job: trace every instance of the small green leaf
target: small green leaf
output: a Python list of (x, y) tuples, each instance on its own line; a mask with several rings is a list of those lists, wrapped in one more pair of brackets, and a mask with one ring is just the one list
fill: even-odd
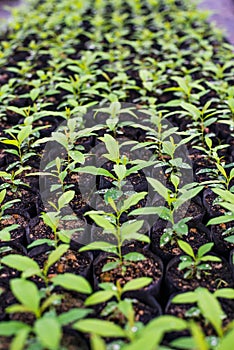
[(110, 262), (105, 264), (102, 269), (102, 272), (105, 272), (110, 271), (118, 267), (120, 262), (118, 260), (116, 261)]
[(136, 205), (140, 200), (144, 199), (147, 194), (147, 192), (141, 192), (139, 193), (135, 193), (125, 200), (121, 208), (121, 212), (125, 212), (126, 211), (132, 206)]
[(30, 99), (31, 97), (32, 101), (35, 101), (39, 95), (40, 93), (40, 89), (38, 88), (33, 88), (30, 92)]
[(30, 327), (26, 324), (22, 322), (18, 321), (2, 321), (4, 322), (0, 322), (0, 336), (6, 336), (6, 337), (15, 335), (16, 334), (22, 330), (25, 329), (30, 329)]
[(112, 322), (96, 319), (84, 319), (86, 320), (81, 320), (77, 322), (73, 325), (73, 328), (82, 332), (95, 334), (104, 337), (114, 337), (112, 338), (126, 337), (125, 331), (119, 326), (115, 324)]
[(132, 280), (125, 284), (122, 290), (122, 293), (129, 291), (142, 289), (143, 288), (147, 286), (152, 282), (152, 278), (146, 277), (141, 277)]
[(24, 306), (30, 311), (34, 313), (36, 315), (38, 315), (39, 311), (40, 301), (40, 295), (38, 290), (36, 286), (33, 282), (22, 279), (17, 278), (10, 281), (11, 290), (15, 296), (22, 304)]
[[(0, 193), (0, 205), (2, 203), (6, 195), (6, 189), (3, 189)], [(1, 175), (1, 171), (0, 174), (0, 176), (2, 176), (4, 175)]]
[(125, 255), (124, 256), (124, 260), (131, 261), (135, 262), (144, 260), (146, 259), (144, 255), (140, 253), (136, 252), (131, 252)]
[(222, 337), (223, 333), (222, 328), (222, 321), (224, 314), (219, 303), (215, 297), (205, 288), (196, 288), (196, 292), (198, 297), (198, 305), (202, 313), (206, 320), (210, 322), (216, 331), (219, 336)]
[(132, 221), (134, 222), (129, 221), (125, 223), (121, 226), (121, 234), (124, 239), (127, 239), (129, 234), (137, 233), (141, 228), (144, 222), (143, 220), (138, 220), (140, 221)]
[(10, 350), (24, 350), (25, 348), (25, 344), (28, 338), (30, 332), (30, 328), (25, 328), (21, 330), (16, 334), (16, 335), (11, 343), (10, 348)]
[(121, 164), (115, 164), (114, 166), (114, 170), (119, 180), (121, 181), (125, 178), (126, 174), (126, 166)]
[(211, 250), (214, 244), (215, 243), (208, 243), (206, 244), (205, 244), (200, 247), (199, 247), (197, 255), (198, 258), (201, 258), (202, 257)]
[(68, 290), (72, 290), (81, 293), (87, 294), (91, 294), (92, 293), (92, 289), (89, 283), (84, 277), (75, 275), (76, 274), (68, 273), (63, 273), (65, 274), (60, 274), (51, 279), (51, 280), (54, 286), (58, 285)]
[(23, 141), (26, 140), (31, 133), (32, 131), (32, 126), (30, 125), (26, 126), (24, 126), (19, 132), (17, 137), (20, 144), (22, 144)]
[(48, 259), (45, 265), (44, 270), (46, 274), (51, 266), (57, 262), (65, 253), (69, 248), (69, 245), (67, 244), (61, 244), (61, 245), (49, 254)]
[(109, 291), (99, 291), (95, 293), (86, 299), (85, 304), (86, 306), (95, 305), (101, 303), (103, 303), (109, 300), (116, 295), (115, 291), (111, 291), (107, 290)]
[(40, 274), (40, 268), (38, 264), (32, 259), (28, 257), (19, 255), (20, 254), (9, 254), (1, 259), (1, 262), (6, 265), (14, 269), (16, 269), (20, 271), (25, 271), (33, 269), (36, 271), (38, 271)]
[(98, 335), (92, 334), (91, 337), (91, 349), (94, 350), (106, 350), (106, 346), (104, 340), (100, 337)]
[(172, 299), (172, 303), (196, 303), (198, 298), (197, 294), (194, 292), (184, 292), (186, 293), (182, 293), (177, 295)]
[(219, 262), (222, 260), (218, 257), (210, 255), (206, 255), (208, 256), (204, 256), (200, 258), (200, 262), (201, 261), (207, 262), (205, 261)]
[(182, 204), (191, 199), (195, 197), (203, 188), (202, 186), (198, 186), (198, 187), (187, 190), (179, 196), (178, 200), (174, 203), (174, 209), (178, 209)]
[(92, 309), (85, 308), (87, 309), (79, 308), (73, 308), (68, 311), (63, 313), (58, 316), (58, 320), (60, 324), (60, 325), (65, 326), (70, 324), (80, 319), (82, 319), (86, 317), (92, 310)]
[(95, 166), (88, 166), (84, 167), (79, 167), (73, 170), (75, 172), (82, 173), (86, 173), (97, 176), (101, 176), (101, 175), (109, 177), (113, 179), (116, 179), (108, 170), (100, 168), (96, 168)]
[(109, 134), (105, 134), (104, 137), (100, 137), (100, 140), (104, 142), (108, 152), (109, 152), (109, 156), (108, 159), (115, 161), (119, 159), (120, 158), (119, 149), (119, 145), (117, 141), (110, 135)]
[(222, 288), (220, 289), (219, 289), (214, 292), (214, 296), (217, 297), (230, 299), (234, 299), (234, 289), (232, 288)]
[(96, 214), (89, 214), (90, 218), (99, 226), (106, 230), (114, 233), (116, 230), (114, 225), (107, 219), (103, 216)]
[(229, 350), (233, 348), (234, 331), (234, 328), (232, 328), (232, 330), (231, 328), (220, 341), (220, 342), (217, 347), (217, 350)]
[(62, 331), (61, 326), (58, 320), (58, 319), (50, 317), (44, 317), (37, 320), (34, 327), (38, 338), (42, 346), (50, 350), (58, 350), (59, 345), (62, 337)]
[(147, 180), (156, 192), (163, 197), (166, 201), (166, 202), (168, 201), (169, 189), (162, 184), (159, 180), (152, 178), (147, 177)]
[(181, 105), (184, 109), (188, 111), (194, 118), (196, 120), (198, 120), (200, 117), (201, 113), (198, 108), (190, 103), (182, 102)]
[(117, 251), (116, 246), (110, 243), (102, 241), (95, 241), (97, 242), (93, 242), (79, 249), (79, 252), (87, 251), (92, 250), (101, 250), (109, 252), (117, 253)]
[(187, 242), (180, 240), (177, 241), (178, 244), (181, 249), (182, 250), (187, 254), (193, 258), (194, 260), (196, 259), (192, 248)]
[(60, 210), (65, 207), (65, 206), (71, 202), (74, 197), (75, 193), (75, 191), (71, 190), (70, 190), (66, 192), (61, 195), (58, 201), (58, 206), (59, 210)]

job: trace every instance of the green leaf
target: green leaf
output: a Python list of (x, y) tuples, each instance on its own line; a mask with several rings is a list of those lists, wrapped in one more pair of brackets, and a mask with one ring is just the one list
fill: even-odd
[(230, 203), (234, 204), (234, 194), (233, 194), (229, 191), (228, 190), (224, 190), (217, 188), (212, 188), (212, 191), (218, 195), (226, 201), (230, 202)]
[(201, 258), (202, 257), (211, 250), (214, 244), (215, 243), (208, 243), (206, 244), (205, 244), (200, 247), (199, 247), (197, 255), (198, 258)]
[(202, 186), (198, 186), (200, 187), (193, 188), (189, 190), (187, 190), (179, 196), (178, 200), (174, 203), (174, 209), (178, 209), (182, 204), (191, 199), (195, 197), (203, 188)]
[[(183, 350), (181, 349), (187, 350), (191, 350), (196, 348), (195, 345), (194, 340), (190, 337), (178, 337), (180, 338), (173, 340), (174, 341), (170, 342), (170, 346), (173, 348)], [(165, 349), (166, 350), (167, 350), (167, 348)], [(198, 349), (201, 350), (203, 349)], [(168, 349), (169, 350), (169, 347)]]
[(213, 225), (225, 223), (229, 222), (234, 220), (234, 215), (222, 215), (224, 216), (220, 216), (209, 220), (207, 224), (208, 225)]
[(96, 168), (95, 166), (87, 166), (83, 167), (79, 167), (73, 170), (75, 172), (82, 173), (86, 173), (97, 176), (100, 175), (106, 176), (112, 178), (112, 179), (116, 179), (108, 170), (100, 168)]
[(102, 272), (105, 272), (110, 271), (118, 267), (120, 262), (117, 260), (118, 261), (109, 262), (104, 265), (102, 269)]
[[(3, 142), (1, 143), (12, 145), (18, 147), (19, 146), (19, 142), (16, 140), (11, 140), (5, 139), (7, 140), (0, 140), (0, 142)], [(17, 155), (18, 154), (16, 150), (14, 153), (12, 152), (14, 151), (10, 152)]]
[[(3, 189), (0, 193), (0, 205), (2, 203), (6, 195), (6, 189)], [(0, 176), (2, 176), (4, 175), (1, 175), (2, 171), (1, 173), (0, 171)]]
[(233, 328), (228, 332), (227, 333), (224, 337), (220, 340), (220, 342), (217, 347), (217, 350), (229, 350), (233, 348), (234, 332), (234, 328)]
[(122, 225), (120, 230), (121, 230), (122, 237), (125, 239), (127, 239), (128, 234), (137, 233), (141, 228), (144, 222), (143, 220), (138, 220), (140, 221), (135, 221), (133, 222), (129, 221), (125, 223)]
[(230, 299), (234, 299), (234, 289), (232, 288), (222, 288), (220, 289), (219, 289), (214, 292), (214, 296), (217, 297)]
[(142, 278), (137, 278), (130, 281), (125, 284), (122, 290), (122, 293), (129, 291), (142, 289), (143, 288), (147, 286), (152, 282), (152, 278), (146, 277), (140, 277)]
[(180, 331), (186, 329), (187, 329), (187, 323), (185, 320), (175, 317), (176, 316), (163, 315), (150, 321), (145, 328), (146, 331), (153, 330), (157, 329), (157, 333), (159, 331), (165, 332), (176, 331)]
[(69, 245), (67, 244), (61, 244), (61, 245), (49, 254), (48, 259), (45, 265), (44, 270), (46, 274), (51, 266), (59, 260), (65, 253), (69, 248)]
[(43, 213), (41, 216), (43, 220), (44, 223), (51, 228), (54, 232), (56, 231), (59, 224), (59, 217), (57, 212), (49, 212), (47, 213)]
[(61, 314), (57, 317), (57, 318), (61, 326), (65, 326), (74, 322), (80, 319), (82, 319), (86, 317), (92, 310), (92, 309), (85, 308), (87, 309), (79, 308), (73, 308), (68, 311)]
[(223, 333), (222, 328), (222, 321), (224, 314), (219, 303), (215, 297), (208, 290), (204, 288), (198, 288), (197, 287), (196, 292), (198, 296), (198, 306), (201, 310), (202, 314), (207, 321), (211, 323), (211, 324), (217, 332), (218, 336), (222, 337)]
[(189, 329), (193, 338), (195, 345), (195, 349), (204, 350), (209, 350), (210, 348), (208, 344), (205, 336), (200, 326), (196, 323), (192, 321), (189, 324)]
[(159, 180), (152, 178), (147, 177), (147, 180), (156, 192), (163, 197), (166, 201), (167, 203), (168, 199), (169, 189), (162, 184)]
[(62, 336), (62, 331), (61, 326), (58, 320), (58, 319), (50, 317), (44, 317), (37, 320), (34, 327), (35, 329), (36, 334), (42, 346), (50, 350), (58, 350)]
[(198, 120), (200, 118), (201, 114), (200, 110), (195, 106), (189, 103), (183, 102), (181, 104), (182, 108), (183, 108), (189, 112), (194, 118), (196, 120)]
[(22, 322), (18, 321), (2, 321), (4, 322), (0, 322), (0, 336), (6, 336), (6, 337), (15, 335), (16, 334), (22, 330), (25, 329), (30, 329), (30, 327), (26, 324)]
[(163, 332), (160, 330), (156, 332), (153, 330), (147, 331), (144, 329), (140, 337), (135, 339), (129, 344), (125, 344), (121, 349), (122, 350), (140, 350), (145, 349), (150, 350), (154, 350), (158, 349), (158, 345), (159, 345), (163, 337)]
[(109, 152), (108, 156), (108, 160), (109, 159), (113, 161), (119, 160), (120, 156), (119, 151), (119, 145), (117, 141), (110, 135), (109, 134), (105, 134), (104, 137), (100, 137), (100, 140), (104, 142), (107, 150)]
[(30, 328), (25, 328), (21, 330), (16, 334), (16, 335), (11, 343), (10, 348), (10, 350), (24, 350), (25, 348), (25, 344), (28, 338), (30, 332)]
[(85, 158), (84, 154), (79, 151), (75, 150), (69, 152), (69, 156), (75, 161), (79, 163), (84, 164), (85, 160)]
[(117, 251), (116, 246), (110, 243), (102, 241), (95, 241), (97, 242), (93, 242), (79, 249), (79, 252), (87, 251), (92, 250), (101, 250), (109, 252), (117, 253)]
[(125, 200), (121, 208), (121, 212), (125, 212), (126, 211), (132, 206), (136, 205), (140, 200), (144, 199), (147, 194), (147, 192), (141, 192), (139, 193), (135, 193)]
[(101, 303), (103, 303), (109, 300), (116, 295), (116, 293), (113, 289), (112, 291), (108, 290), (109, 291), (99, 291), (95, 293), (89, 297), (85, 300), (85, 304), (86, 306), (95, 305)]
[(136, 252), (131, 252), (129, 253), (124, 255), (124, 260), (138, 262), (136, 261), (141, 261), (146, 259), (144, 255), (140, 253)]
[(39, 95), (40, 93), (40, 89), (38, 88), (33, 88), (30, 92), (30, 99), (31, 97), (32, 101), (35, 101)]
[(115, 164), (114, 166), (114, 170), (119, 180), (121, 181), (125, 178), (126, 174), (126, 170), (127, 170), (125, 165), (119, 164)]
[(71, 202), (75, 195), (75, 191), (71, 190), (70, 190), (66, 192), (61, 195), (58, 200), (58, 206), (59, 210), (60, 210), (65, 207), (65, 206)]
[(73, 328), (82, 332), (95, 334), (104, 337), (114, 337), (112, 338), (126, 337), (125, 331), (119, 326), (115, 324), (112, 322), (96, 319), (84, 319), (86, 320), (81, 320), (77, 322), (73, 325)]
[(28, 257), (19, 255), (20, 254), (9, 254), (1, 259), (1, 262), (6, 265), (14, 269), (16, 269), (19, 271), (23, 271), (32, 270), (32, 269), (41, 273), (39, 265), (32, 259)]
[(13, 112), (18, 114), (24, 117), (25, 117), (25, 113), (24, 110), (18, 107), (14, 106), (7, 106), (7, 110), (13, 111)]
[(91, 349), (94, 350), (106, 350), (106, 346), (104, 340), (100, 337), (98, 335), (92, 334), (91, 337)]
[(130, 212), (129, 215), (157, 215), (161, 217), (162, 219), (171, 221), (172, 217), (171, 213), (169, 209), (161, 206), (157, 207), (145, 207), (136, 209)]
[(223, 261), (218, 257), (210, 255), (206, 255), (208, 256), (204, 256), (200, 258), (200, 261), (206, 262), (207, 261), (218, 262)]
[(42, 303), (41, 308), (41, 313), (43, 313), (46, 309), (50, 307), (51, 305), (56, 304), (62, 300), (63, 296), (59, 294), (54, 294), (56, 293), (52, 294), (45, 299)]
[(148, 243), (150, 243), (150, 239), (147, 235), (143, 234), (138, 234), (140, 233), (131, 232), (133, 233), (128, 233), (128, 235), (124, 238), (122, 239), (122, 243), (126, 240), (128, 241), (133, 240)]
[(90, 294), (92, 293), (92, 289), (89, 283), (84, 277), (75, 275), (76, 274), (68, 273), (63, 273), (65, 274), (60, 274), (51, 279), (52, 283), (57, 286), (58, 285), (68, 290), (76, 291), (77, 292), (86, 294)]
[(102, 216), (97, 214), (89, 214), (90, 217), (96, 224), (104, 229), (113, 233), (117, 230), (116, 229), (115, 227), (109, 220)]
[(31, 133), (32, 131), (32, 126), (30, 125), (26, 126), (24, 126), (19, 132), (17, 136), (17, 138), (20, 144), (22, 144), (23, 141), (26, 140)]
[(36, 286), (33, 282), (22, 279), (17, 278), (10, 281), (11, 290), (20, 303), (24, 306), (30, 311), (34, 313), (36, 315), (38, 315), (39, 311), (40, 303), (40, 295), (38, 290)]
[(182, 250), (187, 254), (193, 258), (194, 260), (196, 259), (192, 248), (187, 242), (180, 240), (177, 241), (178, 244), (181, 249)]
[(74, 91), (73, 87), (71, 83), (64, 83), (62, 82), (58, 84), (57, 83), (56, 88), (59, 87), (62, 89), (72, 93), (73, 95)]
[(197, 294), (194, 292), (184, 292), (186, 293), (182, 293), (177, 295), (172, 299), (172, 303), (196, 303), (198, 298)]

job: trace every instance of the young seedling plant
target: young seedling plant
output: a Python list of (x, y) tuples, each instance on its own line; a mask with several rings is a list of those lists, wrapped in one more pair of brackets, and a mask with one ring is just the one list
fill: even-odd
[(177, 215), (178, 213), (178, 209), (185, 203), (197, 195), (203, 188), (196, 183), (191, 183), (180, 188), (179, 187), (180, 180), (178, 176), (174, 175), (170, 178), (174, 186), (175, 190), (173, 191), (169, 189), (156, 179), (152, 178), (147, 178), (147, 180), (153, 188), (165, 201), (165, 206), (150, 207), (146, 207), (133, 210), (129, 215), (158, 215), (161, 219), (166, 220), (170, 223), (170, 227), (165, 228), (163, 233), (160, 239), (160, 245), (162, 247), (168, 243), (175, 244), (179, 238), (183, 238), (183, 236), (188, 234), (188, 225), (186, 224), (192, 217), (187, 217), (179, 219)]
[(201, 279), (202, 274), (206, 274), (212, 270), (212, 266), (207, 262), (219, 262), (222, 260), (218, 257), (213, 255), (206, 255), (213, 247), (214, 243), (209, 243), (202, 245), (198, 250), (196, 256), (190, 244), (182, 240), (178, 240), (178, 245), (182, 251), (183, 251), (187, 254), (180, 257), (181, 262), (177, 268), (182, 271), (185, 270), (184, 277), (186, 279), (190, 279), (194, 278)]

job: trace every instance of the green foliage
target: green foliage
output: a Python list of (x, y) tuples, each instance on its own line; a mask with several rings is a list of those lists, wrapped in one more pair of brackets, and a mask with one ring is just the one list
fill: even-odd
[(179, 270), (185, 270), (184, 277), (185, 278), (189, 279), (195, 277), (201, 280), (202, 274), (207, 274), (208, 272), (206, 271), (212, 270), (211, 264), (207, 263), (208, 262), (219, 262), (222, 260), (218, 257), (213, 255), (206, 255), (212, 248), (214, 244), (215, 243), (207, 243), (199, 247), (197, 254), (195, 255), (193, 250), (191, 246), (187, 242), (180, 240), (178, 240), (178, 245), (182, 251), (184, 251), (187, 255), (180, 256), (181, 262), (178, 266)]

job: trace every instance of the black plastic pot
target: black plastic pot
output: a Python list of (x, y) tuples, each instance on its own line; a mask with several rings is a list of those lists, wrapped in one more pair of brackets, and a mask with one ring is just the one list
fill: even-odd
[[(123, 296), (125, 298), (136, 298), (148, 304), (153, 303), (153, 299), (160, 296), (161, 284), (162, 283), (164, 267), (161, 259), (153, 253), (152, 253), (147, 246), (146, 248), (137, 250), (141, 253), (147, 258), (147, 257), (155, 262), (158, 266), (160, 272), (160, 276), (158, 280), (152, 282), (149, 286), (139, 290), (126, 292)], [(107, 253), (102, 253), (94, 260), (93, 267), (93, 271), (94, 289), (97, 290), (99, 289), (98, 285), (100, 282), (100, 278), (97, 274), (97, 267), (99, 268), (104, 265), (107, 258), (112, 255)], [(141, 270), (138, 276), (134, 276), (135, 278), (140, 277), (148, 277), (143, 275)], [(126, 248), (124, 252), (125, 255), (127, 252), (134, 251), (130, 248)], [(116, 276), (119, 280), (123, 275), (121, 276)], [(111, 281), (114, 283), (116, 281)]]
[(234, 284), (232, 272), (229, 264), (226, 259), (222, 258), (220, 263), (215, 263), (216, 268), (213, 266), (211, 274), (205, 275), (200, 281), (195, 278), (191, 279), (187, 279), (187, 280), (183, 278), (184, 271), (179, 271), (178, 266), (181, 261), (179, 256), (172, 259), (168, 264), (165, 273), (165, 284), (167, 288), (169, 294), (180, 292), (190, 291), (195, 289), (200, 286), (207, 288), (211, 291), (213, 291), (223, 286), (233, 288)]
[(224, 238), (229, 236), (224, 236), (222, 235), (224, 231), (220, 226), (221, 225), (211, 225), (211, 238), (214, 243), (214, 251), (228, 259), (228, 257), (232, 249), (234, 249), (234, 244), (232, 243), (227, 242)]

